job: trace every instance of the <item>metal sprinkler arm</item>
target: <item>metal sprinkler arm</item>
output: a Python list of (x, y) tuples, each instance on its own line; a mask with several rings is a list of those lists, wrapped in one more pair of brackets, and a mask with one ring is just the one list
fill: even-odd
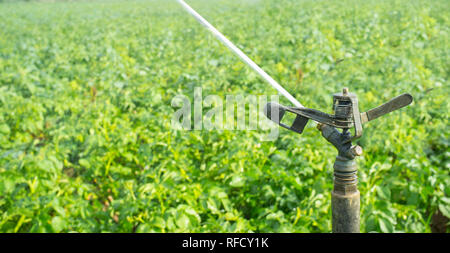
[(362, 124), (375, 119), (386, 114), (399, 109), (410, 104), (413, 100), (413, 98), (410, 94), (406, 93), (404, 93), (379, 106), (361, 114), (361, 120)]
[[(397, 110), (410, 104), (413, 100), (411, 95), (406, 93), (396, 97), (385, 103), (364, 113), (360, 113), (357, 96), (353, 93), (348, 92), (348, 88), (344, 88), (342, 93), (335, 93), (333, 96), (333, 110), (334, 114), (328, 114), (315, 109), (305, 108), (288, 107), (272, 102), (267, 103), (265, 109), (266, 116), (273, 121), (283, 127), (298, 133), (302, 133), (305, 126), (310, 119), (319, 123), (342, 129), (346, 131), (352, 128), (356, 129), (353, 136), (349, 136), (345, 141), (349, 142), (361, 137), (363, 131), (362, 124), (366, 123), (377, 118), (393, 111)], [(290, 126), (280, 122), (287, 112), (297, 115), (295, 119)]]

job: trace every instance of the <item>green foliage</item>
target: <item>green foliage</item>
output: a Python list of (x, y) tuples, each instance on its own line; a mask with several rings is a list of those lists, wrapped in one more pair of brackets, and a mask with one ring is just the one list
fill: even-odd
[[(264, 131), (176, 131), (169, 128), (172, 114), (171, 99), (178, 94), (192, 95), (195, 86), (202, 86), (204, 94), (276, 94), (271, 89), (181, 9), (175, 1), (81, 1), (49, 3), (1, 3), (0, 11), (0, 232), (331, 232), (330, 195), (332, 188), (332, 165), (336, 152), (314, 128), (307, 128), (302, 136), (281, 129), (279, 138), (272, 142), (259, 142)], [(429, 232), (433, 215), (438, 211), (450, 219), (449, 110), (449, 6), (447, 1), (402, 1), (315, 1), (303, 0), (219, 1), (191, 0), (192, 5), (307, 106), (331, 111), (331, 94), (346, 86), (359, 95), (361, 108), (369, 109), (403, 92), (409, 92), (416, 98), (412, 105), (366, 125), (364, 136), (358, 142), (364, 149), (364, 157), (358, 158), (362, 232)]]

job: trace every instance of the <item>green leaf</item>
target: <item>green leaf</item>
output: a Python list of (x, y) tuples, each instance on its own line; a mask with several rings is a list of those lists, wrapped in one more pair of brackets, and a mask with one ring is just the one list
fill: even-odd
[(188, 215), (182, 214), (178, 216), (176, 220), (176, 224), (179, 228), (184, 229), (188, 229), (188, 228), (190, 224), (190, 219), (186, 216)]
[(245, 185), (245, 181), (246, 181), (245, 177), (238, 175), (234, 175), (232, 178), (231, 183), (230, 181), (230, 186), (237, 188), (242, 187)]
[(448, 218), (450, 218), (450, 209), (449, 205), (447, 205), (440, 203), (438, 206), (440, 211), (441, 211), (442, 214)]
[(366, 219), (365, 224), (366, 228), (366, 232), (372, 232), (378, 230), (377, 227), (375, 219), (375, 216), (374, 215), (370, 215), (369, 218)]
[(201, 219), (197, 212), (190, 206), (186, 206), (185, 211), (185, 213), (189, 215), (192, 219), (190, 220), (200, 223), (201, 221)]
[(379, 218), (379, 222), (380, 228), (383, 233), (392, 233), (394, 232), (394, 228), (392, 223), (388, 220), (383, 218)]
[(54, 216), (51, 221), (51, 225), (54, 231), (54, 232), (58, 233), (62, 231), (65, 227), (66, 225), (66, 221), (62, 218), (59, 216)]
[(0, 134), (7, 135), (9, 135), (10, 131), (10, 129), (8, 125), (6, 124), (0, 124)]
[(207, 202), (207, 206), (210, 211), (214, 214), (218, 214), (219, 212), (219, 211), (217, 207), (216, 203), (214, 199), (208, 199)]
[(141, 224), (137, 227), (136, 232), (139, 233), (149, 233), (153, 232), (152, 226), (148, 224)]
[(164, 229), (166, 225), (166, 223), (164, 219), (160, 217), (155, 217), (153, 220), (153, 225), (159, 228)]
[(379, 196), (384, 199), (389, 200), (390, 200), (391, 196), (391, 192), (389, 188), (386, 186), (377, 186), (377, 188), (376, 188), (378, 196)]
[(88, 160), (84, 159), (81, 159), (78, 161), (80, 165), (86, 168), (90, 168), (90, 162), (89, 164)]

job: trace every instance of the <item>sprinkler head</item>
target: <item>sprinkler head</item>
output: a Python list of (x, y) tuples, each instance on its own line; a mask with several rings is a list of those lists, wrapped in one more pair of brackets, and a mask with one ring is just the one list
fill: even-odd
[[(343, 134), (347, 134), (350, 129), (354, 128), (354, 135), (349, 137), (348, 142), (361, 137), (363, 130), (362, 125), (387, 113), (397, 110), (410, 104), (413, 100), (412, 96), (407, 93), (403, 94), (392, 99), (386, 103), (381, 105), (366, 112), (360, 113), (356, 94), (349, 92), (349, 88), (343, 88), (342, 92), (333, 95), (333, 114), (328, 114), (315, 109), (292, 107), (288, 107), (272, 102), (267, 103), (265, 110), (266, 116), (273, 121), (283, 127), (290, 130), (301, 134), (309, 119), (318, 122), (317, 128), (320, 130), (326, 125), (341, 129), (343, 130)], [(297, 116), (290, 126), (282, 123), (280, 123), (286, 112), (295, 114)], [(362, 150), (356, 148), (355, 155), (362, 154)]]

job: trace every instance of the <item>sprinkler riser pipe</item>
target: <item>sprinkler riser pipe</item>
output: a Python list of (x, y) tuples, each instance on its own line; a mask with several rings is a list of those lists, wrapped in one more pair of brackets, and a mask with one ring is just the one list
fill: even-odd
[(334, 189), (332, 192), (332, 233), (360, 233), (360, 193), (357, 189), (355, 192), (342, 194), (341, 192), (336, 192)]
[(354, 159), (350, 159), (346, 157), (338, 155), (336, 158), (334, 165), (334, 188), (332, 192), (332, 229), (333, 233), (360, 233), (360, 193), (357, 188), (357, 165)]

